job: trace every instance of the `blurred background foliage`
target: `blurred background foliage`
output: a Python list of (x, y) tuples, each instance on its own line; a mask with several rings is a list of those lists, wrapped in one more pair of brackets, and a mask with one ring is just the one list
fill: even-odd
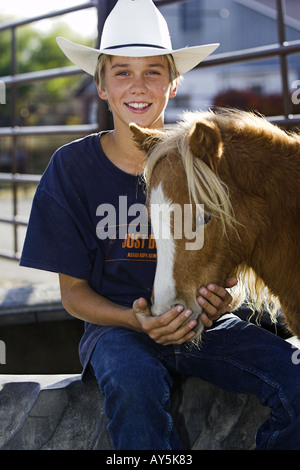
[[(81, 77), (77, 75), (53, 80), (42, 80), (18, 86), (18, 102), (17, 125), (31, 125), (68, 124), (72, 119), (72, 103), (66, 103), (66, 96), (72, 96), (76, 91)], [(52, 29), (44, 34), (29, 26), (24, 26), (17, 29), (17, 73), (26, 73), (72, 65), (56, 44), (56, 36), (67, 36), (71, 40), (79, 42), (81, 41), (88, 45), (87, 41), (74, 32), (66, 23), (57, 21)], [(11, 31), (5, 31), (0, 34), (0, 77), (11, 75)], [(6, 88), (6, 101), (8, 106), (1, 107), (0, 126), (10, 126), (10, 87)]]
[[(86, 77), (78, 74), (52, 80), (46, 79), (18, 85), (17, 90), (16, 126), (37, 126), (82, 124), (84, 120), (82, 109), (82, 100), (75, 99)], [(93, 46), (93, 41), (82, 37), (63, 21), (58, 20), (52, 28), (43, 32), (27, 25), (16, 29), (17, 58), (17, 73), (27, 73), (72, 65), (56, 44), (56, 36), (64, 36), (73, 41)], [(71, 139), (69, 135), (44, 136), (26, 136), (18, 138), (18, 172), (38, 174), (43, 172), (52, 154), (56, 149)], [(0, 33), (0, 77), (10, 76), (11, 72), (11, 31), (7, 30)], [(0, 172), (11, 172), (11, 149), (12, 141), (10, 137), (0, 137)], [(12, 110), (11, 101), (11, 87), (6, 86), (6, 105), (0, 105), (0, 127), (10, 127)], [(1, 24), (10, 23), (13, 19), (8, 17), (0, 19)]]

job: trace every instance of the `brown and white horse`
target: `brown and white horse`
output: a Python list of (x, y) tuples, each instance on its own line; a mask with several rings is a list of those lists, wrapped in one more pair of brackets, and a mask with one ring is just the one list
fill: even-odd
[[(131, 124), (135, 140), (148, 154), (145, 175), (147, 186), (147, 202), (157, 246), (157, 267), (154, 285), (153, 315), (159, 315), (169, 310), (172, 305), (181, 304), (193, 310), (193, 317), (197, 318), (202, 311), (196, 299), (198, 288), (212, 282), (222, 286), (228, 276), (235, 275), (240, 279), (237, 289), (232, 291), (234, 309), (244, 300), (246, 294), (251, 298), (255, 309), (281, 307), (291, 332), (300, 338), (300, 137), (294, 134), (288, 134), (265, 119), (250, 113), (233, 110), (220, 109), (215, 111), (186, 113), (176, 127), (168, 131), (159, 131), (139, 128)], [(196, 238), (199, 231), (204, 235), (204, 243), (190, 249), (190, 235), (175, 236), (176, 224), (183, 225), (186, 221), (182, 210), (181, 219), (174, 215), (174, 209), (186, 205), (192, 208), (192, 232)], [(169, 236), (159, 237), (161, 226)], [(200, 321), (196, 333), (200, 335), (203, 328)], [(198, 213), (200, 204), (204, 205), (204, 214)]]

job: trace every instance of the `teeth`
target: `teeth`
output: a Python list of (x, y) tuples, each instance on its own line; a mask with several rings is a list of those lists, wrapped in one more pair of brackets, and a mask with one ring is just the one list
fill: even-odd
[(134, 108), (137, 109), (141, 109), (146, 107), (150, 104), (146, 103), (128, 103), (129, 106)]

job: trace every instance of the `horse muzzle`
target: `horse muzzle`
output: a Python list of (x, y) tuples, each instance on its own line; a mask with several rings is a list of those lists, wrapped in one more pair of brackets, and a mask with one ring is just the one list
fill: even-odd
[(154, 303), (151, 308), (151, 312), (152, 316), (160, 316), (174, 308), (178, 306), (183, 306), (184, 310), (188, 309), (192, 310), (192, 314), (182, 325), (186, 324), (189, 321), (193, 319), (197, 320), (197, 324), (194, 328), (195, 335), (192, 340), (193, 342), (200, 337), (204, 327), (201, 321), (200, 316), (203, 310), (196, 300), (191, 307), (187, 307), (185, 302), (176, 299), (171, 305), (167, 304), (162, 305)]

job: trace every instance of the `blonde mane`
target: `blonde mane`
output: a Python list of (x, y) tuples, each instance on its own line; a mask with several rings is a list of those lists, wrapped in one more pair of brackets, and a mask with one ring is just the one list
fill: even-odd
[[(233, 209), (230, 200), (228, 190), (225, 184), (221, 182), (212, 170), (200, 159), (194, 157), (189, 147), (189, 137), (194, 125), (199, 118), (198, 113), (186, 113), (176, 127), (170, 130), (164, 131), (159, 137), (155, 136), (156, 142), (149, 151), (148, 158), (144, 173), (144, 177), (148, 188), (151, 176), (155, 167), (162, 158), (167, 158), (167, 155), (174, 153), (181, 155), (183, 164), (187, 179), (187, 185), (189, 189), (189, 196), (191, 203), (200, 204), (204, 204), (205, 211), (217, 218), (221, 221), (224, 235), (226, 234), (229, 227), (233, 227), (237, 222), (234, 217)], [(149, 137), (150, 141), (153, 138)]]

